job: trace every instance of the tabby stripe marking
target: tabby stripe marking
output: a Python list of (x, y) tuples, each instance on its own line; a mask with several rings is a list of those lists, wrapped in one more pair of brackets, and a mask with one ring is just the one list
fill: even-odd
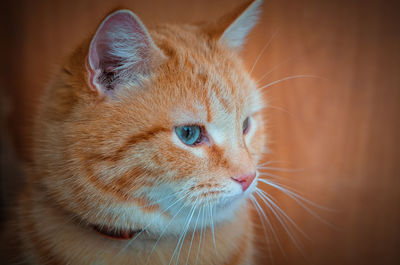
[(116, 162), (123, 159), (124, 158), (124, 154), (134, 145), (140, 142), (147, 141), (152, 138), (161, 133), (166, 132), (170, 132), (173, 130), (161, 127), (159, 127), (137, 134), (136, 134), (128, 138), (128, 140), (117, 150), (113, 153), (109, 155), (107, 154), (88, 154), (89, 160), (101, 161), (105, 161)]

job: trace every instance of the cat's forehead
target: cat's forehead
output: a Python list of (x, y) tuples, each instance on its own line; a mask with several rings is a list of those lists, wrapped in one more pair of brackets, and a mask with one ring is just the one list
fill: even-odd
[(169, 114), (174, 123), (181, 124), (213, 124), (219, 127), (232, 127), (233, 123), (238, 121), (242, 121), (245, 117), (250, 115), (259, 109), (260, 104), (253, 100), (260, 97), (252, 95), (258, 91), (251, 89), (253, 85), (252, 82), (231, 82), (226, 80), (221, 74), (216, 72), (208, 75), (207, 77), (201, 78), (197, 77), (199, 80), (191, 80), (190, 82), (176, 83), (174, 87), (177, 96), (173, 98), (176, 103), (172, 105)]
[(154, 40), (157, 45), (164, 53), (168, 59), (167, 66), (170, 69), (174, 69), (177, 73), (189, 75), (198, 78), (216, 82), (221, 81), (230, 81), (237, 82), (245, 73), (237, 53), (231, 49), (223, 45), (217, 41), (209, 38), (198, 28), (192, 25), (176, 26), (166, 26), (153, 33)]
[(188, 108), (186, 104), (174, 106), (170, 111), (170, 116), (173, 120), (179, 124), (206, 124), (217, 123), (221, 124), (224, 122), (232, 122), (241, 111), (243, 107), (239, 104), (235, 104), (235, 102), (230, 102), (227, 104), (222, 101), (217, 97), (215, 93), (210, 93), (213, 94), (210, 98), (206, 97), (199, 99), (194, 99)]
[(255, 82), (251, 79), (238, 56), (235, 52), (217, 43), (210, 40), (198, 32), (194, 26), (180, 27), (165, 27), (153, 34), (156, 43), (167, 56), (167, 61), (161, 67), (158, 72), (158, 84), (160, 88), (169, 90), (177, 95), (185, 97), (185, 100), (196, 102), (196, 105), (201, 105), (197, 109), (207, 108), (210, 111), (230, 113), (237, 111), (238, 108), (243, 108), (248, 98), (254, 91), (256, 87)]

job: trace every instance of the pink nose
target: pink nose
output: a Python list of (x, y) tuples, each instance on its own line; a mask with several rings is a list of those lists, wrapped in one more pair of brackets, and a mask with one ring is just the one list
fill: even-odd
[(242, 190), (245, 191), (251, 184), (256, 176), (256, 173), (254, 173), (250, 174), (243, 175), (236, 177), (232, 177), (233, 180), (237, 182), (242, 186)]

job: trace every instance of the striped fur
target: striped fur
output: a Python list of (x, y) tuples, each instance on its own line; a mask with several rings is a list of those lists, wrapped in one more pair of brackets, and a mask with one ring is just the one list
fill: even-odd
[[(223, 23), (215, 22), (191, 25), (163, 25), (150, 29), (149, 34), (162, 55), (152, 61), (150, 74), (138, 82), (125, 84), (114, 91), (112, 97), (99, 93), (91, 85), (87, 63), (90, 41), (84, 42), (65, 62), (42, 98), (34, 132), (34, 162), (28, 183), (19, 201), (15, 228), (20, 248), (20, 262), (31, 264), (167, 264), (171, 261), (180, 264), (251, 264), (254, 250), (252, 245), (253, 231), (247, 197), (256, 185), (256, 180), (245, 193), (232, 178), (241, 174), (254, 171), (265, 142), (262, 109), (264, 104), (256, 86), (237, 55), (237, 49), (254, 23), (254, 16), (261, 1), (256, 1), (242, 6), (222, 19)], [(204, 127), (208, 138), (207, 143), (194, 147), (183, 144), (174, 131), (175, 126), (198, 124)], [(111, 239), (93, 231), (92, 225), (112, 227), (123, 230), (145, 229), (144, 233), (131, 241)], [(242, 131), (243, 121), (250, 115), (250, 130), (245, 136)], [(179, 247), (178, 240), (187, 229), (186, 235)]]

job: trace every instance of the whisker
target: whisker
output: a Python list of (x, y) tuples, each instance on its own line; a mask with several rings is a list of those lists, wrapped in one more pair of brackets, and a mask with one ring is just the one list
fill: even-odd
[[(279, 179), (280, 180), (284, 178), (282, 177), (277, 175), (265, 173), (265, 172), (258, 171), (258, 176), (265, 176), (270, 177), (275, 179)], [(259, 177), (259, 179), (264, 179), (260, 177)]]
[(183, 208), (186, 207), (186, 204), (185, 204), (180, 207), (180, 208), (174, 215), (164, 228), (156, 241), (147, 259), (146, 265), (149, 261), (151, 256), (155, 249), (158, 243), (166, 231), (169, 226), (172, 222), (178, 215)]
[(138, 207), (139, 209), (142, 208), (143, 208), (159, 204), (161, 202), (178, 194), (182, 193), (182, 191), (176, 191), (178, 192), (173, 192), (173, 193), (168, 195), (165, 197), (164, 197), (161, 199), (154, 202), (150, 203), (149, 204)]
[[(295, 189), (283, 184), (283, 182), (289, 183), (292, 184), (297, 184), (298, 182), (297, 180), (291, 179), (290, 178), (277, 175), (265, 172), (259, 171), (258, 172), (258, 178), (257, 180), (265, 184), (262, 180), (266, 180), (271, 181), (280, 185), (283, 187), (286, 187), (294, 192), (301, 193)], [(266, 178), (267, 177), (269, 178)]]
[[(170, 260), (169, 265), (170, 265), (177, 251), (178, 251), (178, 253), (175, 264), (177, 265), (178, 261), (179, 261), (180, 253), (182, 248), (183, 242), (185, 238), (187, 230), (189, 226), (195, 210), (197, 206), (196, 202), (197, 202), (197, 198), (196, 201), (189, 212), (188, 215), (188, 216), (183, 227), (181, 235), (179, 239), (176, 247)], [(179, 248), (179, 252), (178, 250)]]
[(274, 163), (289, 163), (286, 161), (267, 161), (257, 166), (258, 167), (260, 167), (268, 165)]
[(263, 74), (263, 76), (257, 80), (257, 83), (261, 82), (264, 79), (271, 73), (277, 69), (279, 67), (287, 63), (295, 58), (295, 56), (292, 56), (281, 62), (272, 67), (267, 73)]
[(186, 265), (188, 264), (189, 259), (191, 250), (194, 237), (196, 231), (199, 218), (200, 214), (200, 210), (199, 209), (197, 216), (193, 231), (192, 232), (192, 236), (188, 252), (186, 261)]
[(202, 222), (201, 226), (200, 237), (198, 247), (197, 255), (196, 256), (196, 260), (195, 264), (197, 265), (198, 261), (198, 259), (201, 247), (201, 243), (203, 234), (204, 222), (204, 216), (203, 218), (204, 211), (204, 207), (203, 205), (201, 209), (202, 213), (202, 218), (201, 216)]
[(286, 254), (282, 247), (280, 243), (280, 241), (275, 232), (274, 228), (273, 228), (271, 223), (264, 212), (260, 205), (258, 204), (257, 199), (253, 196), (255, 195), (251, 195), (250, 198), (256, 210), (260, 220), (264, 233), (265, 238), (267, 242), (268, 250), (271, 261), (271, 263), (273, 263), (273, 259), (271, 245), (270, 240), (268, 236), (267, 229), (266, 229), (264, 220), (267, 220), (269, 226), (273, 234), (273, 236), (279, 247), (282, 253), (286, 256)]
[(284, 168), (272, 167), (266, 167), (260, 166), (256, 168), (258, 169), (271, 170), (275, 171), (290, 172), (298, 172), (302, 170), (303, 169), (288, 169)]
[[(185, 231), (183, 240), (182, 240), (179, 252), (177, 261), (179, 260), (179, 256), (183, 245), (184, 240), (186, 236), (186, 234), (188, 230), (192, 219), (196, 209), (198, 205), (197, 204), (197, 200), (198, 200), (197, 198), (194, 204), (194, 208), (193, 212), (192, 212), (188, 223), (186, 229), (186, 231)], [(195, 228), (196, 227), (192, 228), (195, 229)]]
[(262, 215), (267, 222), (267, 223), (271, 230), (276, 241), (280, 247), (283, 253), (285, 253), (282, 246), (281, 246), (279, 238), (274, 228), (273, 229), (273, 225), (270, 220), (267, 216), (265, 212), (257, 200), (253, 194), (254, 202), (260, 211)]
[(325, 79), (323, 78), (318, 76), (312, 75), (295, 75), (291, 76), (288, 76), (284, 78), (277, 80), (274, 81), (267, 84), (263, 86), (258, 88), (258, 90), (262, 90), (266, 88), (281, 82), (293, 79), (302, 78), (310, 78), (321, 79)]
[(278, 106), (274, 106), (270, 104), (266, 106), (266, 109), (270, 109), (277, 110), (289, 115), (289, 116), (295, 120), (298, 120), (298, 117), (294, 114), (286, 109)]
[[(268, 181), (275, 184), (283, 189), (287, 189), (287, 190), (292, 192), (301, 198), (303, 198), (305, 201), (306, 199), (301, 196), (301, 192), (292, 187), (289, 186), (282, 183), (282, 181), (286, 181), (290, 183), (295, 184), (299, 182), (292, 179), (289, 179), (281, 177), (280, 176), (268, 173), (263, 172), (258, 174), (260, 176), (258, 180), (263, 183), (266, 184), (264, 181)], [(284, 192), (286, 195), (290, 197), (290, 195), (289, 195)], [(262, 177), (269, 177), (268, 179)], [(278, 179), (281, 182), (277, 182)], [(274, 180), (270, 179), (273, 178), (274, 178)], [(267, 184), (267, 185), (271, 186), (268, 184)]]
[(213, 242), (215, 250), (216, 255), (218, 256), (218, 253), (216, 243), (215, 236), (214, 225), (212, 213), (213, 211), (212, 206), (209, 204), (208, 203), (210, 214), (210, 216), (211, 230), (213, 238)]
[(336, 210), (325, 207), (318, 204), (301, 196), (297, 193), (293, 191), (289, 187), (285, 188), (283, 184), (279, 184), (271, 180), (264, 179), (262, 178), (257, 179), (261, 182), (266, 184), (274, 188), (283, 192), (294, 200), (301, 206), (311, 214), (318, 219), (329, 225), (331, 225), (324, 220), (313, 212), (310, 208), (305, 205), (302, 201), (307, 203), (312, 206), (326, 211), (336, 211)]
[(183, 196), (177, 200), (160, 213), (159, 214), (158, 216), (154, 217), (153, 218), (151, 222), (146, 225), (143, 229), (130, 240), (129, 241), (119, 252), (117, 255), (117, 257), (129, 247), (131, 243), (139, 237), (146, 229), (147, 228), (151, 225), (156, 218), (158, 218), (170, 208), (180, 201), (184, 199), (186, 197), (184, 196)]
[(257, 190), (255, 194), (259, 196), (259, 197), (264, 203), (271, 211), (275, 216), (282, 226), (286, 232), (293, 243), (303, 256), (305, 256), (302, 248), (299, 244), (297, 240), (292, 233), (289, 228), (285, 220), (281, 218), (279, 213), (275, 211), (275, 210), (268, 202), (268, 201), (263, 198)]
[(264, 46), (260, 53), (258, 55), (249, 73), (251, 75), (253, 71), (255, 68), (255, 67), (266, 49), (268, 48), (272, 41), (279, 32), (279, 30), (276, 30), (274, 34), (273, 34), (269, 40)]
[(259, 195), (267, 200), (271, 206), (275, 207), (276, 210), (284, 217), (305, 237), (311, 241), (311, 238), (296, 224), (290, 216), (289, 216), (277, 205), (276, 200), (272, 200), (270, 196), (267, 195), (267, 193), (259, 189), (256, 191), (259, 192)]

